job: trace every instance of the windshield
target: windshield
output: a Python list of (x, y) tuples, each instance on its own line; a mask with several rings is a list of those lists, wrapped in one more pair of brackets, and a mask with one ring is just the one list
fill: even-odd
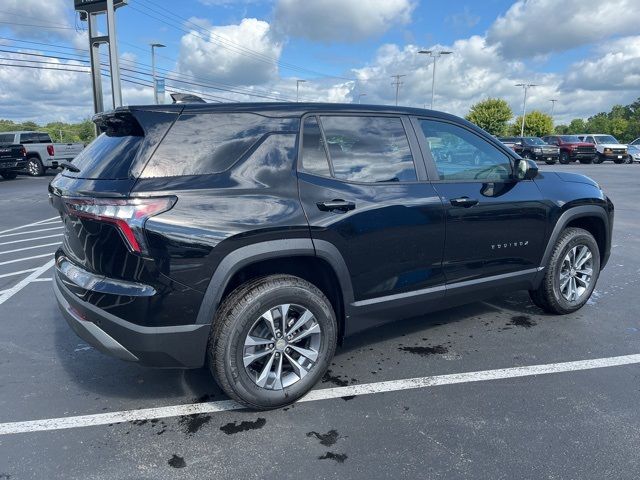
[(572, 143), (580, 143), (581, 141), (577, 135), (562, 135), (564, 136), (560, 136), (560, 138), (563, 142)]
[(595, 142), (598, 144), (616, 144), (620, 143), (612, 136), (608, 135), (603, 135), (599, 136), (594, 136)]
[(546, 144), (542, 139), (535, 137), (528, 137), (524, 138), (524, 140), (527, 145), (546, 145)]

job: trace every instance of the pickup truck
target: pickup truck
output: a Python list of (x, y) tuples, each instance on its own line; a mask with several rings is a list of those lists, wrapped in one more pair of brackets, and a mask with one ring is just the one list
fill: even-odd
[(575, 135), (552, 135), (543, 137), (542, 140), (548, 144), (559, 147), (559, 160), (561, 164), (567, 164), (577, 160), (582, 164), (590, 164), (597, 161), (597, 152), (594, 144), (583, 141)]
[(16, 144), (10, 144), (0, 143), (0, 174), (4, 179), (9, 180), (15, 179), (19, 171), (23, 169), (27, 163), (26, 158), (26, 150), (22, 145)]
[(621, 144), (611, 135), (603, 134), (579, 134), (578, 137), (585, 142), (594, 144), (597, 151), (597, 156), (594, 160), (595, 163), (601, 163), (607, 160), (611, 160), (618, 165), (629, 161), (627, 145)]
[(15, 131), (13, 132), (4, 132), (0, 133), (0, 144), (6, 143), (13, 144), (21, 144), (26, 150), (27, 161), (25, 169), (28, 174), (32, 176), (40, 176), (44, 174), (47, 168), (58, 168), (62, 162), (70, 162), (83, 150), (84, 146), (82, 143), (53, 143), (48, 133), (44, 132), (30, 131)]

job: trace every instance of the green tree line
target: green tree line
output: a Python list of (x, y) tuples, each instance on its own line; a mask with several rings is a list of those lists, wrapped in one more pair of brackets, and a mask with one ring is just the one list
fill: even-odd
[[(628, 143), (640, 136), (640, 98), (631, 104), (626, 106), (616, 105), (608, 112), (599, 113), (586, 119), (575, 118), (567, 125), (554, 125), (552, 117), (544, 112), (534, 110), (526, 114), (525, 121), (524, 135), (538, 137), (555, 133), (562, 134), (597, 133), (614, 135), (621, 143)], [(505, 100), (494, 98), (489, 98), (473, 105), (465, 118), (496, 136), (520, 136), (522, 116), (514, 117), (513, 112)]]
[(35, 131), (41, 131), (49, 133), (53, 141), (57, 143), (90, 143), (95, 137), (94, 124), (88, 119), (78, 123), (52, 122), (45, 125), (39, 125), (33, 121), (21, 122), (16, 122), (9, 120), (4, 120), (0, 119), (0, 132), (24, 130)]

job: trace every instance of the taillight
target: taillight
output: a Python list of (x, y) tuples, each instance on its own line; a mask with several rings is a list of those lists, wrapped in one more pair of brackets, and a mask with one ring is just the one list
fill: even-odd
[(49, 144), (48, 146), (47, 144), (47, 152), (49, 156), (54, 156), (54, 146), (53, 144)]
[(122, 237), (130, 250), (137, 253), (148, 253), (148, 248), (143, 229), (146, 220), (151, 217), (167, 211), (172, 208), (176, 201), (177, 197), (161, 197), (126, 199), (96, 198), (77, 198), (63, 197), (63, 202), (68, 213), (75, 216), (113, 224), (117, 227)]

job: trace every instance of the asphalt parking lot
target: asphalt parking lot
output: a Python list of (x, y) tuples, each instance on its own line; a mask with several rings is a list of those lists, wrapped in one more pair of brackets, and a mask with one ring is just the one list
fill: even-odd
[(612, 254), (591, 301), (580, 311), (564, 317), (548, 316), (529, 302), (526, 292), (497, 296), (491, 300), (420, 317), (367, 332), (340, 348), (325, 379), (304, 402), (268, 413), (242, 410), (226, 399), (205, 370), (188, 371), (147, 369), (104, 356), (81, 341), (68, 327), (56, 307), (51, 287), (51, 255), (60, 241), (61, 225), (47, 201), (46, 186), (52, 176), (0, 182), (0, 479), (45, 478), (301, 478), (461, 478), (634, 479), (640, 476), (640, 413), (638, 406), (640, 383), (640, 266), (639, 165), (603, 165), (540, 166), (542, 170), (561, 170), (584, 173), (598, 181), (617, 206)]

